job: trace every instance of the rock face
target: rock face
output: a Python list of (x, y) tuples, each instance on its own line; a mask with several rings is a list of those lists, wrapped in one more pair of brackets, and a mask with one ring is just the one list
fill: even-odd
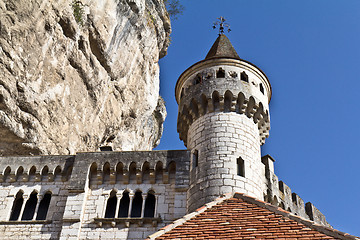
[(102, 146), (112, 146), (113, 150), (150, 150), (158, 144), (166, 112), (163, 100), (159, 96), (159, 71), (158, 60), (165, 55), (169, 43), (170, 21), (162, 0), (81, 0), (76, 4), (69, 0), (56, 1), (40, 0), (0, 0), (0, 155), (55, 154), (71, 154), (81, 151), (97, 151)]

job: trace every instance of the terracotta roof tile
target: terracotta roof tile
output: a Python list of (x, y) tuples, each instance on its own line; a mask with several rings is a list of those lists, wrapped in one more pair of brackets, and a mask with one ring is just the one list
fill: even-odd
[(178, 220), (150, 236), (149, 239), (251, 239), (313, 239), (359, 239), (331, 228), (322, 226), (301, 218), (279, 208), (266, 203), (244, 195), (236, 193), (233, 197), (226, 197), (207, 204), (196, 211)]

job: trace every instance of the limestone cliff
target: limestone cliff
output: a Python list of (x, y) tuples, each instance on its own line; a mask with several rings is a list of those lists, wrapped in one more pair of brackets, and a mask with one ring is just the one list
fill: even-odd
[(0, 0), (0, 155), (39, 154), (71, 154), (81, 151), (97, 151), (102, 145), (112, 146), (114, 150), (151, 150), (159, 141), (162, 131), (162, 124), (166, 114), (164, 103), (159, 96), (159, 71), (158, 60), (166, 54), (170, 29), (170, 21), (162, 0), (82, 0), (75, 4), (69, 0), (54, 1), (42, 0)]

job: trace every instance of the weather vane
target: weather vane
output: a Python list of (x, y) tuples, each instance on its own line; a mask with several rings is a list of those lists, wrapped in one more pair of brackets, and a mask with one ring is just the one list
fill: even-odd
[(219, 35), (223, 34), (224, 32), (224, 28), (227, 28), (228, 33), (229, 32), (231, 31), (230, 26), (229, 24), (225, 23), (226, 19), (225, 18), (221, 16), (220, 18), (216, 18), (220, 20), (221, 21), (217, 21), (213, 23), (213, 28), (214, 30), (217, 26), (218, 24), (219, 26)]

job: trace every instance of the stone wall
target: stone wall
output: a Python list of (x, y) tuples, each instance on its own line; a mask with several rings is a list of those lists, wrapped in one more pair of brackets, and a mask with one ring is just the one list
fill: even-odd
[[(189, 151), (145, 151), (143, 152), (114, 152), (80, 153), (74, 156), (0, 157), (0, 179), (2, 183), (0, 187), (0, 234), (8, 239), (112, 239), (116, 238), (125, 239), (143, 239), (160, 228), (186, 214), (186, 193), (189, 182)], [(145, 217), (142, 213), (141, 217), (123, 217), (105, 218), (105, 212), (111, 191), (117, 191), (118, 202), (125, 189), (132, 197), (136, 191), (142, 191), (144, 201), (147, 193), (151, 191), (156, 197), (155, 213), (153, 217)], [(39, 194), (35, 212), (31, 220), (22, 219), (29, 197), (35, 191)], [(43, 198), (44, 193), (52, 193), (48, 212), (45, 219), (39, 221), (36, 217), (40, 202)], [(19, 191), (23, 193), (24, 200), (18, 220), (10, 220), (10, 216), (13, 211), (14, 201)]]
[[(260, 154), (259, 135), (258, 130), (252, 119), (243, 114), (217, 112), (210, 113), (196, 120), (189, 128), (188, 145), (192, 152), (198, 151), (198, 167), (192, 158), (191, 171), (191, 178), (190, 187), (188, 193), (188, 212), (191, 212), (208, 202), (212, 201), (223, 194), (236, 192), (245, 193), (259, 199), (263, 199), (263, 192), (265, 188), (265, 169), (260, 160)], [(238, 173), (237, 161), (240, 157), (244, 162), (244, 175), (242, 176)]]

